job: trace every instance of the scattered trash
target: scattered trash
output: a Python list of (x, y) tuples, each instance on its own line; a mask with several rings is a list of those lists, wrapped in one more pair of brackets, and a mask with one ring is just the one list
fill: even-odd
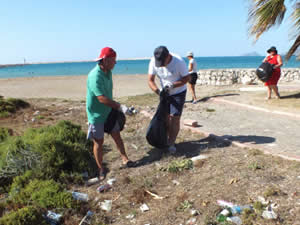
[(89, 179), (86, 183), (87, 186), (93, 185), (101, 181), (98, 179), (100, 178), (97, 177)]
[(104, 202), (100, 202), (100, 208), (105, 211), (109, 211), (107, 212), (111, 211), (112, 205), (112, 200), (104, 200)]
[(92, 211), (88, 211), (86, 215), (84, 216), (79, 225), (90, 225), (91, 223), (92, 218), (94, 214)]
[(175, 185), (179, 185), (181, 183), (176, 180), (172, 180), (172, 183)]
[(218, 205), (222, 207), (227, 207), (231, 208), (233, 205), (233, 203), (222, 200), (217, 200)]
[(153, 197), (155, 198), (153, 199), (159, 199), (160, 200), (164, 198), (164, 197), (159, 196), (147, 190), (145, 190), (145, 192), (152, 196)]
[(257, 198), (259, 202), (260, 202), (265, 205), (268, 205), (269, 204), (269, 200), (268, 202), (264, 197), (260, 196), (257, 197), (259, 198)]
[(140, 210), (143, 212), (149, 211), (150, 210), (148, 206), (146, 204), (142, 204), (144, 205), (141, 205)]
[(195, 224), (197, 219), (196, 218), (193, 218), (189, 219), (186, 223), (187, 225), (191, 225)]
[(132, 219), (136, 216), (134, 214), (130, 214), (126, 216), (126, 219)]
[(273, 209), (277, 209), (279, 206), (277, 203), (273, 203), (269, 206)]
[(35, 116), (40, 114), (40, 111), (36, 111), (32, 114)]
[(220, 214), (220, 215), (229, 216), (231, 215), (231, 212), (227, 209), (225, 209), (221, 211)]
[(193, 162), (204, 159), (208, 158), (208, 156), (204, 155), (200, 155), (196, 156), (191, 158), (191, 159)]
[(192, 216), (196, 216), (200, 214), (200, 212), (199, 211), (195, 209), (192, 209), (191, 208), (190, 213)]
[(245, 209), (251, 209), (252, 211), (252, 206), (250, 205), (246, 205), (242, 206), (234, 205), (233, 203), (224, 201), (225, 200), (217, 200), (218, 205), (222, 206), (223, 207), (228, 208), (233, 215), (238, 214), (239, 214)]
[(138, 112), (137, 108), (136, 110), (132, 105), (129, 109), (129, 112), (132, 114), (137, 114)]
[(116, 181), (116, 179), (114, 178), (112, 178), (108, 180), (107, 183), (108, 184), (112, 186)]
[(239, 180), (238, 178), (234, 178), (230, 180), (229, 184), (237, 183)]
[(77, 200), (86, 202), (90, 199), (88, 199), (88, 194), (83, 193), (79, 192), (72, 191), (71, 194), (72, 192), (72, 197)]
[(240, 225), (242, 225), (242, 221), (240, 217), (236, 216), (232, 216), (234, 217), (227, 217), (227, 221), (228, 221), (235, 224)]
[(267, 210), (263, 211), (262, 216), (263, 218), (268, 219), (277, 219), (277, 214), (271, 209), (272, 210)]
[(219, 214), (217, 217), (217, 222), (225, 222), (227, 220), (227, 216)]
[(104, 192), (110, 189), (111, 189), (111, 185), (107, 184), (106, 184), (99, 186), (96, 190), (99, 192)]
[(35, 122), (36, 119), (34, 118), (33, 117), (31, 121), (34, 122)]
[(46, 221), (52, 225), (54, 225), (59, 224), (62, 218), (62, 214), (58, 214), (52, 211), (47, 211), (47, 215), (45, 217)]
[(138, 148), (135, 144), (131, 144), (131, 145), (134, 149), (138, 150)]
[(184, 125), (193, 127), (197, 127), (198, 126), (198, 122), (196, 120), (192, 120), (186, 119), (184, 121)]

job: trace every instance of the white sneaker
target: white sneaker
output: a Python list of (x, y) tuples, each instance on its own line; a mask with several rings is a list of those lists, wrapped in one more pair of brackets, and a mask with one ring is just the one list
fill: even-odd
[(171, 144), (168, 148), (169, 153), (171, 154), (175, 154), (176, 152), (176, 148), (174, 144), (172, 146)]

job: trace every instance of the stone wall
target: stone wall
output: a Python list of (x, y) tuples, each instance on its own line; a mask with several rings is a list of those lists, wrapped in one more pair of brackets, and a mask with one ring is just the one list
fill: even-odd
[[(221, 85), (244, 84), (258, 83), (262, 82), (258, 80), (255, 71), (257, 70), (255, 69), (210, 69), (206, 70), (199, 70), (198, 73), (198, 77), (197, 84), (202, 85), (217, 85), (217, 86)], [(300, 81), (300, 69), (296, 68), (284, 68), (281, 72), (281, 77), (279, 82), (283, 82)]]

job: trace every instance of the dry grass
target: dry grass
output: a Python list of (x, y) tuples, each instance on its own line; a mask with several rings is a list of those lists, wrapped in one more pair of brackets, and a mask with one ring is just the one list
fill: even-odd
[[(200, 213), (196, 218), (198, 224), (213, 224), (221, 208), (217, 205), (216, 200), (221, 199), (242, 205), (255, 203), (258, 196), (264, 196), (269, 200), (278, 203), (279, 207), (276, 211), (280, 218), (275, 221), (269, 221), (249, 215), (242, 216), (253, 221), (253, 224), (296, 224), (300, 219), (300, 207), (299, 203), (300, 187), (300, 164), (292, 161), (287, 161), (280, 158), (264, 154), (257, 150), (243, 150), (218, 141), (185, 131), (180, 132), (177, 142), (178, 153), (172, 156), (161, 150), (153, 148), (146, 143), (145, 136), (146, 130), (150, 120), (138, 114), (127, 118), (127, 124), (122, 134), (128, 155), (130, 159), (138, 162), (138, 167), (129, 169), (119, 169), (121, 162), (120, 157), (111, 138), (105, 135), (105, 144), (108, 149), (105, 153), (104, 160), (109, 170), (107, 179), (113, 177), (117, 180), (110, 191), (101, 194), (96, 192), (97, 185), (89, 187), (77, 186), (73, 189), (88, 193), (91, 200), (89, 204), (90, 209), (96, 213), (97, 223), (125, 225), (126, 224), (147, 224), (164, 225), (185, 224), (187, 220), (191, 218), (190, 209), (197, 209)], [(61, 119), (67, 119), (82, 125), (83, 129), (86, 129), (85, 106), (83, 102), (75, 102), (52, 99), (30, 99), (31, 108), (21, 111), (13, 117), (0, 121), (0, 125), (12, 128), (15, 134), (20, 134), (27, 127), (36, 127), (55, 123)], [(195, 163), (193, 168), (172, 173), (165, 170), (174, 160), (179, 161), (190, 158), (204, 153), (208, 158)], [(144, 95), (120, 100), (128, 105), (133, 105), (139, 109), (156, 106), (157, 98), (152, 95)], [(113, 200), (112, 212), (104, 212), (100, 210), (98, 203), (108, 199)], [(44, 118), (34, 122), (31, 121), (36, 110), (40, 110), (40, 114)], [(66, 224), (75, 224), (79, 223), (81, 216), (77, 218), (66, 218)], [(151, 210), (142, 213), (139, 208), (145, 202)], [(145, 191), (155, 193), (164, 199), (156, 200)], [(134, 214), (133, 220), (125, 217), (130, 214)], [(23, 122), (25, 117), (28, 122)]]

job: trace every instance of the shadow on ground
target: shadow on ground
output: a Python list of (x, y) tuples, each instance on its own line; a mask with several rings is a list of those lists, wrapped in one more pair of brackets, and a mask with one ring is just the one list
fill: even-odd
[(200, 102), (205, 102), (209, 100), (211, 98), (224, 97), (233, 96), (237, 96), (241, 94), (233, 93), (229, 93), (227, 94), (217, 95), (205, 97), (200, 99), (200, 100), (197, 101)]
[(276, 139), (272, 137), (263, 136), (249, 135), (239, 135), (235, 136), (229, 135), (225, 135), (221, 137), (224, 138), (225, 138), (231, 141), (236, 141), (241, 143), (258, 144), (264, 144), (271, 143), (275, 142)]
[(289, 98), (299, 99), (300, 97), (300, 93), (296, 93), (298, 94), (287, 95), (285, 96), (281, 96), (281, 99), (291, 99)]
[[(184, 156), (187, 158), (189, 158), (200, 155), (203, 152), (213, 148), (222, 148), (230, 146), (230, 142), (217, 141), (217, 140), (211, 137), (207, 137), (199, 140), (184, 142), (179, 143), (176, 145), (177, 151), (175, 155), (173, 156), (177, 157), (181, 157)], [(153, 163), (153, 162), (160, 161), (163, 157), (167, 157), (170, 155), (169, 154), (166, 149), (162, 149), (152, 148), (148, 153), (147, 151), (147, 155), (142, 158), (136, 161), (136, 167), (138, 167)]]

